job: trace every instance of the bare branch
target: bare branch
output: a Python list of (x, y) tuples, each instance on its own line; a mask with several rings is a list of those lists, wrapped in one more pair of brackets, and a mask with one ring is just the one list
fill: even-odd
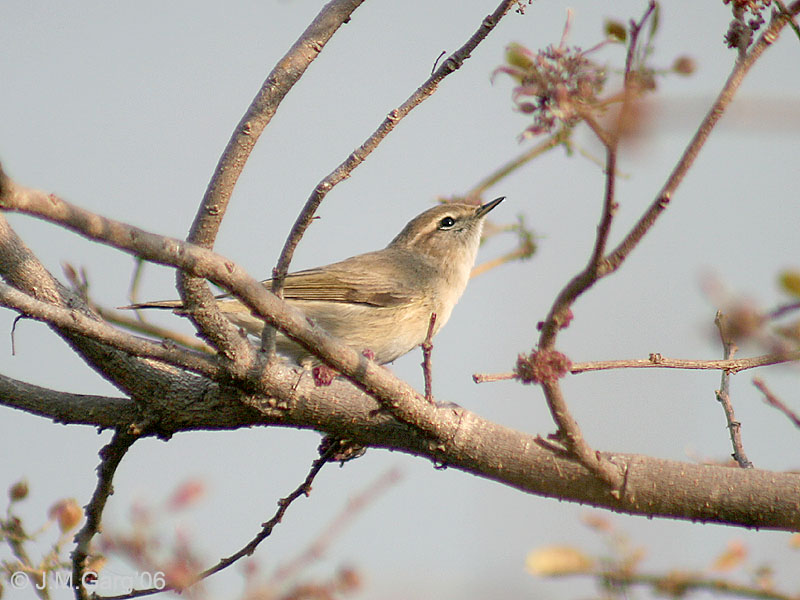
[(213, 575), (227, 568), (242, 558), (253, 554), (260, 543), (271, 534), (275, 526), (281, 522), (290, 505), (301, 496), (308, 496), (311, 491), (313, 482), (319, 472), (330, 459), (337, 449), (336, 445), (330, 445), (326, 451), (313, 462), (310, 470), (303, 482), (287, 496), (278, 501), (278, 509), (270, 520), (262, 524), (262, 529), (251, 541), (238, 551), (229, 557), (221, 559), (217, 564), (191, 577), (187, 583), (180, 588), (167, 584), (166, 586), (135, 590), (128, 593), (116, 596), (103, 596), (101, 600), (122, 600), (150, 595), (172, 590), (180, 592)]
[(615, 198), (616, 169), (618, 140), (618, 136), (604, 131), (588, 113), (582, 118), (595, 133), (606, 148), (605, 180), (605, 190), (602, 215), (598, 227), (594, 247), (590, 261), (590, 267), (595, 274), (599, 273), (613, 219), (618, 207)]
[(617, 152), (619, 144), (619, 129), (627, 117), (633, 98), (639, 94), (639, 86), (635, 79), (633, 68), (641, 30), (654, 11), (656, 6), (655, 1), (651, 0), (646, 11), (638, 22), (631, 22), (629, 39), (624, 70), (623, 99), (615, 131), (607, 132), (598, 124), (590, 114), (583, 115), (583, 119), (590, 127), (604, 145), (606, 149), (605, 182), (606, 182), (602, 215), (598, 228), (594, 247), (590, 263), (590, 267), (596, 277), (602, 276), (601, 268), (613, 219), (618, 207), (615, 199)]
[(671, 359), (658, 353), (652, 353), (648, 359), (636, 359), (609, 361), (600, 361), (573, 363), (570, 371), (574, 374), (592, 371), (626, 368), (666, 368), (700, 370), (724, 370), (733, 374), (748, 369), (800, 360), (800, 350), (794, 352), (780, 353), (774, 353), (748, 358), (741, 358), (726, 360)]
[(56, 391), (16, 380), (0, 374), (0, 405), (6, 406), (51, 419), (57, 423), (90, 425), (102, 428), (116, 428), (136, 422), (140, 418), (141, 414), (135, 403), (125, 398), (77, 394)]
[[(606, 149), (605, 184), (602, 214), (597, 229), (595, 241), (588, 265), (579, 275), (572, 279), (557, 297), (541, 330), (538, 345), (538, 352), (549, 352), (554, 350), (558, 331), (570, 321), (572, 303), (604, 276), (604, 258), (614, 216), (618, 207), (615, 197), (617, 152), (619, 140), (618, 132), (606, 132), (588, 111), (582, 111), (581, 118), (592, 130)], [(623, 474), (612, 464), (602, 461), (587, 443), (577, 422), (570, 413), (557, 379), (542, 381), (542, 386), (551, 415), (558, 428), (556, 436), (565, 446), (575, 459), (592, 471), (612, 488), (612, 494), (618, 494), (623, 481)], [(656, 7), (652, 1), (640, 21), (632, 24), (625, 69), (625, 85), (623, 105), (619, 120), (624, 118), (629, 105), (631, 95), (635, 93), (632, 77), (633, 58), (638, 44), (638, 34)]]
[(134, 356), (160, 359), (169, 364), (177, 366), (214, 378), (220, 377), (221, 369), (215, 357), (203, 352), (187, 350), (170, 343), (155, 342), (124, 333), (99, 320), (89, 317), (80, 310), (65, 308), (37, 300), (0, 281), (0, 305), (13, 309), (26, 317), (54, 325), (66, 331), (90, 337), (95, 340), (128, 353)]
[(340, 182), (349, 177), (353, 170), (364, 161), (367, 157), (408, 113), (435, 92), (439, 84), (445, 77), (459, 69), (475, 49), (489, 34), (517, 0), (502, 0), (493, 13), (485, 17), (480, 27), (463, 46), (446, 59), (418, 89), (399, 107), (391, 111), (374, 133), (343, 162), (317, 185), (298, 216), (286, 241), (273, 273), (272, 291), (279, 296), (295, 250), (301, 238), (312, 221), (315, 212), (329, 191)]
[[(127, 394), (167, 394), (169, 390), (190, 384), (186, 374), (114, 349), (81, 335), (53, 326), (53, 330), (60, 336), (95, 370)], [(44, 267), (38, 259), (10, 227), (4, 215), (0, 213), (0, 276), (12, 286), (36, 299), (47, 303), (78, 310), (90, 318), (95, 318), (80, 297), (59, 283)], [(20, 190), (2, 171), (0, 166), (0, 206), (6, 200), (27, 192)]]
[[(651, 353), (648, 359), (629, 359), (606, 361), (596, 361), (573, 363), (570, 368), (570, 373), (575, 374), (596, 371), (618, 369), (645, 368), (665, 368), (695, 370), (723, 370), (733, 374), (749, 369), (800, 360), (800, 350), (790, 352), (774, 353), (748, 358), (741, 358), (725, 360), (705, 360), (668, 358), (658, 353)], [(517, 375), (513, 372), (485, 374), (475, 373), (472, 379), (477, 383), (491, 382), (514, 379)]]
[[(184, 414), (171, 413), (148, 386), (138, 391), (143, 404), (176, 419), (162, 422), (158, 433), (203, 427), (240, 426), (253, 423), (312, 428), (367, 445), (396, 448), (536, 493), (586, 502), (629, 513), (731, 523), (748, 526), (796, 529), (800, 526), (796, 497), (800, 476), (673, 462), (621, 454), (594, 454), (597, 463), (624, 475), (622, 483), (610, 492), (592, 465), (592, 457), (582, 457), (582, 465), (541, 447), (533, 436), (497, 426), (457, 407), (438, 408), (429, 405), (411, 388), (312, 327), (231, 262), (196, 246), (157, 236), (81, 211), (57, 198), (19, 187), (7, 193), (5, 180), (0, 183), (0, 206), (14, 210), (22, 210), (67, 226), (91, 238), (217, 282), (236, 294), (259, 316), (320, 356), (357, 383), (357, 388), (340, 379), (329, 388), (314, 390), (310, 381), (299, 381), (297, 370), (280, 363), (265, 369), (251, 353), (234, 356), (236, 370), (231, 385), (221, 385), (196, 376), (187, 389), (170, 390), (169, 401), (181, 396), (191, 409)], [(68, 304), (55, 281), (47, 291), (53, 297), (39, 296), (10, 280), (11, 285), (27, 292), (41, 302)], [(208, 405), (226, 407), (229, 413), (222, 417)], [(772, 30), (768, 44), (777, 36), (779, 28)], [(662, 498), (665, 486), (675, 492)], [(554, 398), (561, 390), (545, 389)], [(794, 2), (789, 10), (799, 9), (800, 2)], [(668, 202), (671, 192), (656, 204)], [(565, 322), (554, 319), (556, 329)], [(124, 353), (111, 353), (117, 361)], [(164, 382), (173, 381), (163, 372)]]
[[(572, 278), (557, 297), (542, 327), (539, 339), (539, 348), (544, 349), (553, 348), (558, 331), (568, 320), (568, 313), (573, 302), (599, 280), (610, 272), (605, 255), (605, 250), (614, 214), (617, 208), (615, 199), (616, 159), (618, 135), (606, 132), (587, 111), (583, 111), (581, 116), (606, 148), (606, 161), (605, 170), (606, 180), (602, 214), (598, 225), (596, 239), (588, 265), (582, 272)], [(632, 24), (625, 69), (625, 89), (623, 93), (623, 107), (620, 119), (624, 118), (624, 114), (635, 87), (632, 75), (633, 61), (640, 31), (654, 10), (655, 4), (651, 2), (640, 21)]]
[[(139, 394), (159, 417), (159, 432), (176, 431), (198, 420), (213, 428), (221, 428), (232, 415), (222, 415), (221, 410), (231, 411), (230, 403), (242, 403), (262, 413), (260, 419), (252, 412), (234, 412), (250, 425), (255, 421), (322, 430), (360, 444), (401, 449), (542, 494), (575, 499), (621, 511), (756, 525), (763, 527), (800, 527), (800, 516), (792, 503), (800, 476), (769, 474), (770, 497), (754, 501), (767, 488), (765, 472), (758, 471), (754, 479), (730, 481), (728, 470), (697, 472), (685, 481), (691, 465), (676, 462), (674, 467), (655, 459), (599, 454), (597, 460), (626, 474), (624, 488), (617, 488), (620, 497), (608, 493), (608, 487), (582, 467), (538, 446), (534, 437), (506, 429), (460, 409), (434, 407), (402, 381), (308, 323), (234, 264), (206, 250), (186, 243), (154, 235), (92, 214), (46, 194), (20, 189), (9, 197), (0, 196), (4, 208), (24, 211), (64, 225), (87, 236), (165, 264), (171, 264), (218, 283), (241, 298), (254, 312), (325, 358), (333, 367), (359, 383), (356, 390), (345, 381), (335, 380), (329, 388), (315, 388), (309, 378), (300, 378), (298, 371), (278, 362), (246, 380), (246, 395), (228, 387), (205, 385), (185, 390), (186, 397), (141, 390)], [(657, 491), (667, 484), (663, 477), (692, 489), (663, 498)], [(714, 478), (727, 489), (748, 490), (747, 498), (718, 491)], [(381, 403), (376, 405), (363, 396), (362, 389)], [(774, 501), (783, 495), (787, 507)], [(697, 497), (708, 498), (707, 502), (697, 502)], [(783, 480), (789, 488), (781, 492)], [(375, 413), (376, 406), (387, 410)], [(205, 407), (212, 400), (213, 410)]]
[[(265, 289), (261, 283), (249, 276), (236, 264), (208, 250), (178, 240), (156, 235), (114, 220), (105, 218), (70, 204), (54, 195), (14, 185), (13, 193), (0, 196), (0, 207), (27, 213), (64, 226), (85, 236), (158, 263), (176, 267), (212, 281), (234, 293), (258, 316), (287, 335), (350, 379), (375, 398), (397, 418), (435, 437), (442, 435), (431, 418), (434, 409), (411, 387), (391, 373), (329, 335), (321, 328), (310, 325), (301, 312), (289, 306)], [(237, 361), (227, 368), (235, 381), (244, 381), (251, 372), (252, 361), (247, 357), (238, 357)], [(261, 371), (259, 382), (254, 382), (266, 395), (273, 391), (267, 384), (269, 371)]]
[[(326, 5), (270, 73), (235, 130), (218, 163), (186, 240), (205, 248), (212, 248), (234, 187), (259, 137), (271, 120), (281, 102), (342, 24), (347, 22), (363, 0), (333, 0)], [(190, 308), (189, 315), (200, 331), (230, 359), (251, 353), (250, 343), (237, 334), (237, 330), (217, 309), (213, 296), (204, 281), (193, 278), (189, 273), (179, 272), (177, 276), (178, 290), (186, 306)]]
[(796, 427), (800, 428), (800, 416), (790, 408), (775, 395), (773, 394), (764, 381), (759, 378), (754, 378), (753, 383), (764, 395), (764, 400), (770, 405), (776, 408), (789, 418)]
[[(743, 468), (753, 468), (753, 464), (749, 460), (744, 451), (741, 436), (741, 423), (735, 419), (734, 409), (730, 397), (730, 371), (724, 369), (721, 376), (721, 387), (716, 392), (716, 398), (722, 404), (733, 447), (733, 452), (732, 456), (739, 466)], [(718, 329), (723, 348), (723, 360), (731, 360), (737, 349), (736, 343), (730, 337), (725, 315), (719, 310), (715, 318), (715, 324)]]
[[(540, 352), (553, 350), (558, 332), (569, 320), (570, 308), (573, 302), (599, 279), (615, 271), (652, 226), (666, 206), (735, 93), (749, 69), (774, 40), (788, 21), (782, 16), (773, 20), (744, 59), (737, 62), (723, 89), (656, 199), (619, 246), (609, 255), (601, 260), (598, 251), (603, 251), (614, 208), (613, 195), (613, 171), (608, 168), (615, 165), (613, 147), (607, 143), (607, 180), (603, 216), (600, 223), (592, 259), (584, 270), (570, 280), (555, 300), (541, 329), (538, 346)], [(598, 460), (584, 439), (576, 421), (570, 415), (556, 380), (542, 383), (550, 412), (559, 429), (558, 435), (578, 461), (595, 471), (598, 476), (615, 487), (621, 483), (620, 473)], [(632, 32), (636, 34), (653, 8), (652, 3), (641, 22), (634, 25)], [(791, 11), (800, 11), (800, 0), (792, 4)], [(630, 67), (633, 55), (629, 51), (627, 63)], [(636, 43), (636, 37), (632, 36), (631, 44)]]
[(305, 551), (277, 569), (270, 579), (270, 585), (275, 586), (290, 578), (304, 567), (321, 558), (324, 554), (326, 549), (349, 523), (368, 505), (389, 488), (400, 480), (401, 476), (399, 469), (393, 468), (384, 473), (367, 487), (349, 499), (343, 509)]
[[(253, 397), (229, 387), (209, 386), (182, 397), (147, 398), (152, 411), (161, 417), (156, 435), (168, 436), (179, 431), (232, 429), (256, 425), (275, 425), (313, 429), (366, 446), (391, 449), (423, 457), (530, 493), (585, 503), (625, 513), (794, 531), (800, 529), (800, 515), (796, 508), (800, 474), (687, 463), (621, 453), (601, 454), (625, 473), (625, 484), (618, 499), (608, 493), (608, 487), (575, 461), (539, 446), (537, 437), (496, 424), (462, 408), (451, 405), (426, 411), (440, 435), (435, 438), (400, 423), (346, 380), (337, 377), (329, 387), (315, 387), (310, 377), (300, 378), (299, 370), (279, 363), (271, 369), (265, 385), (282, 392), (280, 397)], [(75, 418), (86, 424), (98, 414), (110, 414), (121, 406), (113, 398), (106, 409), (100, 409), (101, 397), (91, 398), (92, 410), (75, 410)], [(48, 407), (65, 422), (70, 407), (66, 399), (61, 406), (42, 406), (38, 414), (49, 416)], [(422, 410), (429, 406), (421, 397), (418, 402)], [(3, 380), (0, 376), (0, 399), (3, 391)]]
[[(788, 21), (783, 14), (773, 19), (751, 49), (743, 59), (737, 61), (724, 86), (656, 198), (631, 231), (607, 258), (607, 271), (612, 272), (618, 268), (647, 232), (670, 203), (672, 196), (683, 180), (715, 126), (724, 113), (750, 69), (770, 45), (775, 41)], [(800, 3), (796, 0), (787, 9), (787, 15), (796, 15), (800, 10)]]
[(139, 437), (140, 431), (117, 430), (110, 443), (100, 451), (101, 462), (97, 470), (98, 478), (96, 486), (90, 502), (85, 508), (86, 521), (84, 525), (75, 537), (75, 548), (72, 553), (72, 579), (76, 600), (89, 600), (90, 596), (84, 584), (83, 579), (86, 567), (86, 562), (90, 555), (90, 544), (92, 539), (99, 531), (101, 524), (103, 511), (109, 496), (113, 493), (113, 478), (117, 468), (130, 447)]

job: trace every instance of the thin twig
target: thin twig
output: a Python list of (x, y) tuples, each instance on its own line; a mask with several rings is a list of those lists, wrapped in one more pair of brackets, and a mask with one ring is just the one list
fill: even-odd
[(348, 500), (345, 506), (339, 513), (306, 550), (277, 569), (270, 579), (269, 584), (276, 587), (283, 581), (289, 578), (306, 566), (321, 558), (330, 544), (335, 540), (353, 519), (381, 494), (400, 480), (401, 474), (398, 468), (392, 468), (384, 473), (366, 488)]
[(138, 293), (144, 271), (145, 261), (139, 257), (134, 258), (135, 264), (134, 270), (131, 277), (131, 282), (129, 288), (128, 298), (130, 304), (136, 304), (138, 301)]
[(121, 461), (131, 446), (138, 438), (141, 433), (139, 429), (135, 431), (117, 429), (109, 444), (100, 451), (101, 462), (98, 468), (97, 484), (89, 504), (85, 507), (86, 521), (84, 525), (75, 537), (75, 548), (72, 553), (72, 579), (76, 600), (89, 600), (90, 596), (84, 584), (84, 575), (86, 571), (86, 562), (90, 555), (92, 538), (97, 534), (101, 526), (103, 512), (108, 498), (113, 492), (113, 480), (115, 472)]
[[(617, 269), (650, 229), (669, 204), (673, 195), (690, 169), (713, 129), (727, 108), (748, 72), (762, 54), (776, 39), (787, 21), (784, 16), (772, 19), (769, 25), (743, 60), (738, 60), (722, 89), (660, 191), (650, 206), (630, 232), (611, 253), (607, 258), (606, 264), (609, 273)], [(794, 15), (800, 12), (800, 1), (795, 0), (787, 10), (787, 15)]]
[[(735, 419), (734, 411), (730, 397), (730, 374), (729, 370), (723, 370), (721, 377), (721, 384), (720, 389), (716, 391), (716, 398), (722, 404), (733, 447), (732, 456), (739, 466), (743, 468), (753, 468), (753, 464), (749, 460), (744, 452), (741, 434), (741, 423)], [(719, 310), (715, 318), (715, 324), (718, 329), (723, 348), (723, 360), (731, 360), (737, 349), (735, 342), (730, 337), (725, 315)]]
[(174, 344), (156, 342), (124, 333), (103, 321), (91, 318), (77, 309), (66, 308), (38, 300), (0, 281), (0, 305), (13, 309), (30, 318), (60, 327), (64, 330), (91, 337), (96, 340), (134, 356), (145, 358), (155, 358), (169, 364), (182, 367), (217, 380), (221, 375), (221, 369), (215, 357), (202, 353), (179, 347)]
[[(542, 327), (538, 346), (540, 351), (553, 351), (560, 324), (567, 322), (570, 304), (597, 280), (606, 243), (616, 206), (614, 199), (614, 190), (616, 155), (616, 143), (608, 143), (598, 132), (598, 136), (606, 146), (607, 155), (606, 170), (606, 187), (603, 212), (590, 262), (579, 279), (573, 279), (564, 291), (572, 289), (572, 294), (567, 295), (563, 292), (558, 296), (546, 321), (552, 327)], [(606, 460), (602, 460), (586, 441), (578, 424), (570, 412), (558, 381), (555, 379), (541, 382), (550, 413), (558, 429), (557, 436), (573, 458), (609, 485), (613, 493), (619, 493), (619, 488), (622, 482), (622, 475), (615, 466)], [(594, 121), (586, 116), (586, 121), (590, 123)]]
[[(593, 275), (592, 279), (598, 278), (607, 242), (614, 216), (619, 206), (615, 200), (616, 163), (618, 140), (618, 135), (606, 132), (588, 113), (582, 118), (590, 127), (606, 148), (605, 181), (605, 189), (602, 215), (597, 229), (597, 233), (589, 267)], [(592, 280), (587, 280), (587, 284), (591, 286)]]
[(485, 17), (479, 28), (464, 45), (446, 59), (422, 85), (399, 107), (391, 111), (374, 133), (342, 163), (316, 186), (297, 218), (286, 240), (273, 273), (272, 290), (276, 295), (280, 295), (294, 252), (302, 237), (312, 221), (315, 213), (320, 204), (333, 187), (351, 175), (352, 171), (366, 159), (369, 155), (407, 114), (436, 91), (439, 84), (445, 77), (459, 69), (463, 63), (496, 26), (500, 20), (511, 8), (517, 0), (503, 0), (491, 15)]
[(91, 301), (91, 308), (106, 321), (130, 331), (139, 333), (164, 340), (168, 340), (187, 348), (213, 355), (213, 349), (207, 344), (190, 335), (180, 333), (169, 328), (163, 327), (141, 318), (131, 318), (118, 311), (101, 306)]
[(800, 301), (792, 302), (781, 305), (770, 311), (765, 314), (765, 320), (775, 320), (789, 313), (800, 309)]
[(800, 41), (800, 26), (796, 23), (792, 14), (787, 8), (781, 0), (775, 0), (776, 4), (780, 7), (781, 13), (788, 21), (790, 26), (793, 30)]
[(767, 386), (765, 382), (759, 378), (754, 378), (753, 383), (764, 395), (764, 400), (770, 405), (779, 410), (791, 420), (796, 427), (800, 428), (800, 416), (779, 399)]
[[(796, 600), (797, 595), (782, 593), (768, 588), (751, 585), (738, 584), (728, 579), (711, 578), (702, 573), (678, 572), (663, 574), (652, 574), (631, 572), (622, 570), (606, 571), (600, 570), (576, 574), (593, 576), (601, 580), (604, 586), (618, 589), (624, 586), (643, 585), (649, 586), (660, 595), (667, 595), (671, 597), (687, 597), (690, 592), (705, 590), (710, 591), (714, 595), (732, 596), (760, 600)], [(568, 572), (563, 576), (570, 576)]]
[(634, 80), (633, 69), (640, 32), (656, 7), (655, 1), (651, 0), (647, 9), (644, 14), (638, 22), (631, 21), (629, 42), (625, 60), (622, 102), (615, 131), (609, 132), (605, 131), (590, 114), (583, 115), (583, 119), (590, 127), (606, 148), (605, 187), (603, 210), (597, 233), (590, 264), (592, 271), (597, 277), (602, 276), (601, 269), (614, 216), (619, 207), (615, 199), (615, 189), (617, 166), (617, 153), (619, 142), (619, 131), (629, 112), (633, 95), (638, 94), (639, 86)]
[[(787, 20), (782, 16), (773, 19), (754, 46), (744, 59), (737, 61), (721, 92), (659, 194), (639, 221), (613, 252), (604, 258), (599, 270), (591, 260), (587, 268), (572, 279), (558, 295), (543, 325), (538, 345), (540, 351), (553, 350), (558, 330), (567, 322), (571, 304), (598, 280), (616, 270), (649, 230), (669, 203), (672, 195), (682, 181), (717, 122), (729, 104), (747, 72), (769, 45), (773, 43)], [(556, 380), (542, 385), (552, 415), (559, 429), (560, 436), (578, 461), (607, 482), (620, 482), (619, 474), (601, 461), (596, 460), (564, 402)], [(598, 230), (598, 242), (603, 239), (603, 221), (607, 220), (610, 204), (607, 184), (605, 214)], [(796, 0), (789, 10), (792, 14), (800, 10), (800, 0)], [(642, 26), (653, 8), (649, 8), (638, 27)]]
[[(668, 358), (658, 353), (652, 353), (648, 359), (628, 359), (608, 361), (597, 361), (573, 363), (570, 368), (570, 373), (575, 374), (596, 371), (619, 369), (644, 368), (664, 368), (694, 370), (723, 370), (733, 374), (746, 370), (759, 367), (796, 361), (800, 361), (800, 349), (792, 352), (780, 353), (773, 353), (747, 358), (739, 358), (727, 360), (708, 360)], [(491, 382), (512, 379), (516, 377), (515, 372), (485, 374), (477, 373), (473, 375), (473, 380), (477, 383)]]
[[(754, 468), (753, 463), (749, 460), (744, 452), (741, 436), (741, 423), (736, 419), (729, 392), (722, 389), (715, 391), (715, 396), (717, 400), (723, 407), (725, 415), (727, 427), (729, 431), (733, 448), (732, 457), (741, 468)], [(727, 373), (723, 372), (723, 379)]]
[(442, 57), (446, 55), (446, 51), (443, 50), (437, 57), (432, 67), (431, 72), (432, 76), (435, 72), (439, 62), (440, 61)]
[[(616, 210), (615, 193), (616, 161), (616, 147), (618, 143), (618, 136), (605, 131), (587, 111), (580, 115), (606, 148), (605, 182), (603, 209), (591, 257), (588, 266), (567, 284), (556, 299), (542, 328), (538, 344), (541, 349), (553, 348), (559, 328), (560, 329), (573, 302), (599, 280), (610, 272), (608, 262), (605, 258), (605, 250), (614, 214)], [(652, 15), (655, 5), (651, 2), (641, 19), (631, 24), (631, 32), (626, 60), (625, 86), (633, 86), (632, 77), (633, 60), (635, 56), (635, 46), (638, 42), (640, 32), (647, 20)], [(627, 89), (623, 92), (623, 105), (630, 95)]]
[[(206, 353), (213, 354), (213, 349), (208, 345), (192, 336), (186, 335), (151, 323), (143, 319), (137, 310), (137, 318), (131, 318), (120, 312), (98, 305), (91, 297), (89, 293), (89, 283), (85, 273), (82, 268), (80, 279), (76, 270), (72, 265), (65, 263), (64, 268), (64, 273), (73, 288), (83, 299), (89, 308), (96, 313), (105, 321), (119, 326), (130, 331), (144, 334), (164, 340), (169, 340), (188, 348)], [(129, 299), (132, 303), (136, 303), (136, 292), (145, 261), (139, 257), (135, 257), (136, 265), (132, 279)]]
[(733, 374), (746, 370), (771, 365), (800, 360), (800, 350), (788, 353), (773, 353), (747, 358), (739, 358), (727, 360), (709, 360), (668, 358), (658, 353), (652, 353), (648, 359), (632, 359), (608, 361), (598, 361), (575, 363), (571, 366), (570, 372), (574, 374), (592, 371), (632, 368), (666, 368), (696, 370), (726, 370)]
[(514, 372), (507, 372), (503, 373), (474, 373), (472, 376), (474, 383), (484, 383), (516, 379), (518, 375)]
[(433, 347), (432, 340), (437, 315), (434, 311), (430, 316), (429, 324), (425, 340), (421, 345), (423, 356), (423, 361), (421, 365), (423, 369), (425, 392), (425, 398), (429, 403), (434, 404), (432, 389), (432, 373), (431, 356)]
[(23, 319), (28, 318), (26, 314), (19, 314), (13, 320), (10, 332), (11, 352), (11, 356), (16, 356), (16, 328), (18, 323)]
[(168, 584), (160, 588), (151, 588), (134, 590), (129, 593), (115, 596), (103, 596), (101, 600), (122, 600), (150, 595), (171, 590), (180, 592), (225, 569), (244, 557), (252, 555), (260, 543), (270, 535), (275, 527), (281, 522), (290, 505), (301, 496), (308, 496), (311, 491), (313, 482), (320, 471), (339, 447), (334, 444), (329, 446), (326, 451), (314, 461), (304, 481), (293, 491), (287, 496), (278, 500), (278, 508), (272, 518), (262, 524), (262, 529), (255, 537), (242, 548), (231, 556), (222, 559), (215, 565), (191, 577), (187, 583), (179, 588)]
[(565, 126), (560, 129), (549, 137), (538, 144), (507, 163), (483, 179), (467, 192), (464, 196), (465, 202), (476, 202), (486, 190), (532, 160), (552, 149), (562, 144), (568, 143), (573, 129)]
[(501, 256), (496, 258), (487, 260), (475, 266), (470, 273), (470, 278), (472, 279), (504, 264), (518, 260), (527, 258), (531, 256), (531, 251), (530, 247), (520, 246)]
[[(558, 331), (569, 320), (570, 308), (573, 302), (603, 276), (604, 259), (606, 247), (617, 205), (615, 198), (616, 162), (619, 138), (616, 132), (609, 133), (599, 125), (591, 114), (585, 112), (581, 116), (606, 148), (605, 183), (602, 213), (589, 263), (581, 274), (571, 280), (557, 298), (553, 305), (542, 329), (538, 344), (539, 352), (553, 352)], [(567, 451), (581, 464), (610, 486), (613, 494), (619, 494), (623, 478), (617, 467), (607, 460), (602, 460), (586, 441), (578, 424), (570, 412), (557, 379), (543, 381), (541, 385), (552, 417), (558, 428), (557, 437), (564, 444)], [(631, 68), (639, 33), (656, 6), (652, 2), (638, 23), (632, 23), (626, 67), (625, 86), (631, 86)]]

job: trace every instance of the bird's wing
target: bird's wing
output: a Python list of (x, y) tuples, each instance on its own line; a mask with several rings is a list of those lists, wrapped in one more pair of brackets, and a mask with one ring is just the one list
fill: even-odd
[(384, 250), (353, 257), (327, 266), (293, 273), (287, 276), (284, 287), (284, 298), (297, 300), (357, 303), (378, 307), (392, 307), (407, 304), (425, 293), (424, 288), (429, 277), (427, 265), (402, 251), (395, 252)]
[[(394, 307), (404, 305), (429, 294), (430, 284), (434, 271), (431, 264), (417, 254), (401, 249), (385, 249), (381, 251), (359, 255), (322, 267), (292, 273), (286, 276), (283, 292), (285, 298), (291, 300), (339, 302), (355, 303), (378, 307)], [(158, 308), (180, 311), (183, 307), (181, 300), (149, 302), (120, 307), (125, 309)], [(232, 299), (232, 294), (223, 294), (215, 297), (219, 300)], [(271, 287), (271, 279), (261, 282), (267, 287)]]

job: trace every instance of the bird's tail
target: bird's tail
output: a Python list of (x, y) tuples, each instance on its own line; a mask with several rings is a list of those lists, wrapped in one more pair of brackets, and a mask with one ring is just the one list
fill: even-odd
[(118, 307), (119, 310), (128, 310), (151, 309), (180, 309), (184, 306), (181, 300), (172, 300), (170, 301), (155, 301), (140, 303)]

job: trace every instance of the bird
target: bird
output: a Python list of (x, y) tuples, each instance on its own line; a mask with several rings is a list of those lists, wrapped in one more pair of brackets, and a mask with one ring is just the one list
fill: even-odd
[[(384, 249), (354, 256), (338, 262), (288, 274), (283, 285), (283, 299), (340, 341), (360, 352), (367, 352), (379, 364), (390, 363), (426, 341), (433, 314), (433, 336), (448, 322), (453, 309), (465, 290), (476, 258), (485, 218), (506, 197), (501, 197), (484, 204), (445, 203), (426, 210), (411, 220)], [(249, 334), (259, 338), (265, 323), (239, 300), (229, 294), (217, 296), (217, 306), (226, 318)], [(279, 332), (276, 337), (276, 353), (299, 364), (308, 364), (316, 359), (309, 351)], [(141, 302), (121, 309), (171, 309), (178, 314), (185, 313), (181, 300)], [(261, 283), (269, 289), (273, 280), (267, 279)]]

